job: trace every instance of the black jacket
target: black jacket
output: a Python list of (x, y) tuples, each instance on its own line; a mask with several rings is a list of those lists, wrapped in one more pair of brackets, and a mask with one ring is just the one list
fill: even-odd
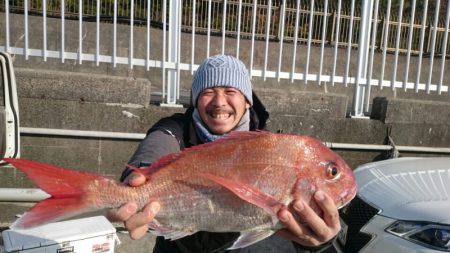
[[(147, 137), (142, 141), (129, 163), (136, 167), (140, 167), (147, 166), (164, 155), (178, 151), (202, 143), (197, 136), (193, 125), (192, 118), (193, 108), (189, 108), (185, 114), (175, 114), (169, 117), (162, 119), (153, 126), (147, 133)], [(266, 253), (273, 252), (311, 252), (311, 250), (278, 236), (274, 235), (259, 242), (244, 248), (230, 251), (226, 251), (238, 237), (240, 233), (214, 233), (201, 231), (189, 236), (173, 241), (158, 237), (155, 244), (154, 252), (160, 253), (193, 252), (198, 253), (205, 252), (237, 252), (241, 253), (262, 252)], [(253, 95), (253, 105), (250, 109), (250, 130), (264, 130), (269, 115), (257, 96)], [(132, 171), (130, 170), (125, 170), (120, 180), (123, 180)], [(320, 248), (322, 251), (325, 246)]]

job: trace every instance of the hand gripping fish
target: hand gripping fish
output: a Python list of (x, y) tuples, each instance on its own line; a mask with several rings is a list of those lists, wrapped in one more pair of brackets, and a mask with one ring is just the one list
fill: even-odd
[(311, 198), (315, 191), (320, 189), (328, 194), (339, 208), (347, 204), (356, 195), (356, 183), (351, 169), (342, 158), (313, 137), (285, 134), (274, 134), (267, 132), (233, 132), (220, 140), (186, 149), (180, 152), (167, 155), (148, 167), (136, 169), (147, 177), (147, 182), (139, 187), (130, 187), (118, 182), (95, 174), (66, 169), (23, 159), (3, 159), (7, 162), (26, 173), (38, 186), (52, 196), (39, 203), (13, 224), (12, 228), (26, 228), (71, 217), (82, 213), (107, 208), (116, 208), (130, 201), (137, 202), (140, 209), (149, 201), (158, 201), (162, 207), (150, 225), (153, 233), (172, 239), (177, 239), (199, 231), (222, 232), (240, 232), (241, 234), (230, 249), (246, 247), (271, 235), (282, 227), (276, 215), (280, 208), (290, 208), (289, 204), (296, 195), (312, 205)]

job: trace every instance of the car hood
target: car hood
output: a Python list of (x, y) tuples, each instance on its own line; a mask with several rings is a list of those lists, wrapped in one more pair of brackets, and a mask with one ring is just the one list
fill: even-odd
[(450, 224), (450, 157), (441, 157), (437, 158), (401, 158), (366, 164), (359, 167), (354, 171), (358, 186), (358, 196), (375, 207), (381, 210), (381, 215), (396, 219), (404, 220), (427, 221), (446, 224)]

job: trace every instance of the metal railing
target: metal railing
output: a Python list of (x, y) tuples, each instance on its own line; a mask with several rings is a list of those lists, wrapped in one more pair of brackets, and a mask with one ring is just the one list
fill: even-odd
[[(312, 44), (320, 44), (322, 36), (322, 24), (325, 15), (329, 21), (326, 28), (326, 42), (332, 44), (337, 42), (342, 46), (346, 45), (343, 41), (348, 41), (351, 7), (348, 0), (341, 8), (341, 15), (338, 15), (338, 6), (337, 1), (331, 1), (328, 7), (328, 11), (324, 13), (324, 0), (315, 2), (313, 29), (307, 29), (309, 16), (311, 12), (307, 1), (301, 1), (299, 12), (299, 19), (298, 42), (305, 44), (308, 40), (308, 33), (312, 31)], [(182, 0), (182, 9), (181, 29), (185, 32), (192, 32), (193, 13), (192, 9), (195, 1), (196, 13), (195, 21), (196, 25), (196, 33), (207, 33), (207, 13), (209, 0)], [(147, 10), (150, 5), (150, 19), (155, 25), (162, 24), (163, 0), (133, 0), (134, 25), (145, 25), (147, 21)], [(410, 15), (404, 15), (401, 24), (399, 53), (404, 53), (408, 51), (408, 32), (412, 23), (413, 35), (411, 54), (419, 54), (419, 41), (422, 17), (416, 17), (411, 24)], [(395, 52), (396, 33), (394, 28), (398, 27), (399, 12), (391, 13), (390, 23), (386, 24), (386, 14), (385, 10), (379, 10), (377, 25), (384, 28), (378, 35), (374, 46), (381, 48), (385, 47), (383, 43), (384, 29), (389, 30), (386, 51)], [(295, 1), (286, 1), (284, 22), (285, 26), (283, 37), (285, 41), (293, 41), (295, 36), (296, 10)], [(252, 21), (253, 5), (252, 0), (242, 0), (240, 34), (244, 38), (252, 38)], [(226, 11), (227, 24), (224, 32), (229, 36), (236, 36), (237, 32), (239, 1), (235, 0), (228, 0)], [(270, 39), (281, 39), (281, 10), (283, 6), (283, 1), (273, 1), (271, 8), (271, 20), (276, 21), (271, 24), (269, 35)], [(211, 16), (211, 25), (210, 29), (212, 33), (219, 33), (223, 32), (221, 21), (224, 7), (224, 0), (211, 0), (211, 12), (215, 14)], [(268, 12), (267, 0), (259, 0), (256, 9), (258, 19), (255, 25), (255, 35), (257, 39), (265, 39), (265, 18)], [(130, 23), (131, 0), (117, 0), (117, 22)], [(100, 22), (111, 22), (114, 18), (114, 0), (100, 0)], [(83, 9), (82, 13), (84, 20), (96, 20), (96, 0), (82, 0)], [(71, 0), (66, 0), (64, 13), (65, 19), (78, 19), (80, 1)], [(46, 0), (46, 17), (61, 17), (61, 0)], [(441, 13), (438, 23), (436, 45), (437, 53), (442, 53), (442, 38), (445, 34), (445, 13)], [(429, 19), (424, 26), (425, 32), (425, 40), (424, 53), (430, 52), (431, 42), (431, 36), (433, 32), (433, 21)], [(34, 1), (28, 0), (28, 10), (29, 14), (42, 15), (43, 11), (43, 0)], [(9, 0), (10, 12), (24, 13), (24, 0)], [(355, 9), (353, 20), (353, 30), (358, 31), (361, 18), (360, 9)], [(335, 35), (337, 22), (341, 24), (339, 39)], [(357, 33), (353, 32), (353, 46), (357, 48)], [(4, 4), (0, 2), (0, 10), (4, 12)], [(450, 49), (450, 44), (446, 50)]]
[[(382, 1), (330, 0), (288, 1), (260, 0), (141, 0), (134, 1), (114, 0), (50, 0), (44, 1), (22, 0), (3, 0), (2, 8), (5, 16), (5, 41), (0, 50), (24, 55), (27, 60), (30, 55), (46, 58), (75, 59), (80, 65), (84, 61), (104, 62), (114, 64), (125, 64), (150, 68), (161, 68), (163, 72), (163, 94), (168, 104), (175, 105), (179, 97), (179, 71), (194, 72), (197, 67), (194, 48), (196, 43), (203, 43), (208, 57), (211, 50), (211, 36), (222, 36), (222, 54), (225, 50), (225, 36), (233, 36), (236, 40), (236, 56), (239, 57), (241, 39), (250, 39), (250, 63), (249, 68), (252, 76), (266, 78), (289, 79), (298, 81), (337, 84), (356, 84), (353, 115), (362, 115), (369, 107), (370, 90), (372, 86), (396, 88), (439, 93), (448, 92), (448, 88), (443, 79), (447, 54), (449, 50), (448, 40), (450, 5), (444, 0), (431, 1), (399, 0), (399, 6), (393, 6), (392, 0)], [(24, 47), (12, 47), (10, 41), (10, 12), (23, 12), (24, 24)], [(61, 21), (61, 48), (57, 51), (47, 49), (47, 15), (59, 16)], [(42, 48), (29, 48), (29, 15), (41, 13), (43, 23), (43, 39)], [(74, 19), (78, 21), (78, 48), (75, 53), (65, 50), (65, 19)], [(113, 50), (111, 56), (100, 53), (100, 29), (100, 22), (110, 22), (113, 27)], [(128, 57), (117, 56), (117, 25), (120, 21), (129, 24), (129, 38)], [(83, 26), (84, 22), (96, 22), (95, 54), (83, 52)], [(139, 42), (146, 45), (146, 57), (137, 58), (133, 55), (135, 44), (133, 35), (136, 26), (146, 27), (146, 41)], [(159, 55), (150, 54), (151, 24), (160, 24), (163, 30), (161, 37), (163, 49)], [(264, 55), (263, 66), (255, 66), (255, 43), (257, 39), (264, 40)], [(191, 52), (180, 51), (182, 31), (191, 33)], [(282, 71), (283, 54), (293, 54), (290, 71)], [(405, 73), (398, 73), (399, 54), (406, 56)], [(350, 67), (352, 52), (357, 48), (357, 67), (355, 74)], [(318, 67), (311, 64), (312, 48), (319, 48)], [(274, 43), (278, 44), (278, 57), (268, 57), (269, 43), (274, 49)], [(305, 54), (302, 71), (297, 73), (298, 65), (296, 61), (300, 54)], [(382, 56), (380, 73), (375, 71), (375, 55)], [(330, 60), (325, 60), (325, 44), (333, 50)], [(292, 52), (283, 51), (286, 43), (293, 43)], [(197, 40), (197, 33), (206, 33), (206, 40)], [(438, 68), (438, 79), (433, 81), (433, 68)], [(393, 64), (388, 61), (388, 53), (394, 53)], [(428, 61), (428, 74), (422, 66), (424, 60)], [(298, 51), (299, 44), (307, 45), (307, 50)], [(181, 61), (181, 54), (188, 57), (191, 61)], [(275, 69), (268, 69), (269, 62), (277, 65)], [(413, 67), (416, 76), (409, 76)], [(344, 70), (338, 70), (337, 65), (344, 66)], [(328, 64), (332, 71), (325, 71)], [(388, 77), (387, 68), (392, 74)], [(414, 57), (415, 65), (410, 63)]]

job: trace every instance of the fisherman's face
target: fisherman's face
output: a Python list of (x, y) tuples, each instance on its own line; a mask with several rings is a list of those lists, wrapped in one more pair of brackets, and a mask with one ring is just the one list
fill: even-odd
[(197, 109), (202, 120), (208, 127), (211, 132), (218, 135), (221, 135), (229, 132), (235, 128), (250, 105), (240, 91), (234, 88), (228, 87), (215, 87), (206, 89), (199, 95), (197, 102)]

